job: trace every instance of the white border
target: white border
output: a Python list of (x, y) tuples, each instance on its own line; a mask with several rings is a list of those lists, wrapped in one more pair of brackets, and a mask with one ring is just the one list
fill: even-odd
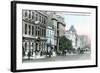
[[(17, 25), (16, 23), (17, 27), (17, 32), (16, 30), (17, 35), (16, 36), (17, 40), (16, 44), (17, 44), (16, 50), (17, 48), (16, 52), (17, 58), (16, 57), (17, 63), (16, 62), (17, 66), (17, 70), (27, 69), (31, 69), (44, 68), (59, 67), (63, 67), (78, 66), (93, 65), (95, 65), (96, 61), (95, 63), (96, 57), (95, 58), (96, 52), (96, 50), (95, 45), (96, 47), (95, 42), (96, 44), (95, 39), (95, 29), (96, 27), (95, 22), (96, 24), (95, 17), (95, 9), (91, 8), (87, 8), (71, 7), (67, 7), (53, 6), (37, 5), (20, 4), (19, 4), (17, 4), (17, 11), (16, 9), (17, 13), (17, 23), (16, 21)], [(76, 12), (74, 11), (79, 12), (77, 11), (81, 12), (79, 11), (84, 12), (91, 12), (91, 20), (92, 18), (91, 23), (92, 31), (90, 32), (92, 32), (91, 36), (92, 34), (91, 45), (92, 45), (91, 48), (92, 49), (91, 52), (92, 57), (91, 55), (91, 60), (84, 60), (78, 61), (80, 60), (76, 61), (77, 60), (73, 61), (65, 61), (49, 62), (42, 62), (38, 63), (40, 62), (34, 63), (22, 63), (22, 9), (38, 10), (42, 10), (57, 11), (72, 11)]]

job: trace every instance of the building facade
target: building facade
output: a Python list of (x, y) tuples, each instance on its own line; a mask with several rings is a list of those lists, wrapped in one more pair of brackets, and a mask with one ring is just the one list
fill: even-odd
[(78, 35), (78, 40), (77, 44), (78, 42), (78, 47), (81, 49), (90, 48), (90, 46), (91, 44), (89, 39), (88, 36), (84, 35)]
[(52, 13), (48, 13), (48, 19), (46, 31), (47, 44), (46, 47), (47, 45), (47, 51), (55, 50), (54, 49), (54, 44), (55, 46), (54, 39), (54, 27), (52, 19), (51, 21), (51, 17), (50, 14)]
[(59, 37), (66, 35), (65, 34), (66, 29), (65, 31), (65, 29), (66, 25), (64, 21), (64, 18), (62, 16), (58, 15), (56, 15), (57, 19), (58, 27), (59, 33)]
[(39, 54), (39, 56), (41, 52), (45, 52), (46, 48), (46, 30), (47, 20), (47, 16), (45, 12), (33, 10), (22, 10), (22, 41), (23, 45), (22, 43), (23, 47), (22, 46), (23, 50), (23, 56), (34, 56), (34, 54), (37, 55)]
[(65, 33), (65, 26), (66, 26), (64, 22), (64, 18), (59, 15), (58, 16), (56, 12), (55, 12), (51, 14), (52, 16), (52, 20), (54, 27), (54, 42), (56, 51), (59, 52), (59, 39), (62, 35), (63, 37)]
[(66, 37), (67, 38), (72, 41), (72, 45), (74, 49), (77, 49), (78, 48), (77, 41), (78, 37), (76, 36), (78, 36), (76, 31), (73, 25), (72, 25), (69, 30), (67, 30), (65, 35)]

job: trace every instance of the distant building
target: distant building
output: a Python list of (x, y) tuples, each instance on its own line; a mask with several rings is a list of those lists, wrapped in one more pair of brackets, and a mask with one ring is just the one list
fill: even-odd
[(67, 30), (65, 34), (66, 38), (67, 38), (72, 41), (72, 44), (73, 48), (77, 49), (78, 45), (77, 47), (77, 39), (78, 39), (76, 30), (73, 25), (72, 25), (69, 30)]
[(90, 44), (91, 46), (90, 41), (88, 37), (89, 36), (83, 35), (78, 35), (78, 38), (77, 43), (79, 48), (84, 49), (86, 48), (90, 48)]
[(48, 14), (48, 19), (46, 31), (46, 35), (47, 41), (46, 40), (47, 44), (46, 47), (47, 45), (47, 50), (49, 51), (53, 49), (54, 49), (55, 44), (54, 41), (54, 27), (53, 22), (49, 13)]
[(41, 50), (42, 52), (46, 50), (46, 31), (47, 21), (47, 17), (46, 13), (42, 11), (32, 10), (22, 10), (22, 36), (23, 50), (25, 53), (25, 55), (28, 55), (29, 52), (32, 57), (33, 53), (35, 53), (40, 54)]

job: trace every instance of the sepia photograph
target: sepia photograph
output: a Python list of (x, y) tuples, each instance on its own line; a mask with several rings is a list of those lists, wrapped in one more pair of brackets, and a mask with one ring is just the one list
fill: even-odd
[(76, 68), (93, 67), (97, 67), (97, 15), (97, 6), (81, 5), (64, 4), (50, 3), (33, 2), (19, 1), (12, 1), (11, 6), (11, 68), (12, 72), (32, 71), (45, 70), (63, 69)]
[(89, 12), (78, 12), (64, 11), (66, 12), (58, 11), (51, 11), (35, 10), (31, 10), (23, 9), (22, 12), (22, 57), (23, 55), (22, 60), (23, 63), (32, 62), (37, 62), (54, 61), (58, 61), (63, 60), (61, 61), (74, 60), (80, 60), (91, 59), (91, 31), (92, 29), (90, 28), (91, 24), (91, 13)]

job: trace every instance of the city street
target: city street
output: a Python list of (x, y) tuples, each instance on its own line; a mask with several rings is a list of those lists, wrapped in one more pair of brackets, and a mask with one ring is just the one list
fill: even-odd
[(91, 57), (91, 55), (87, 53), (88, 54), (84, 54), (72, 55), (62, 56), (50, 57), (51, 58), (48, 57), (40, 59), (33, 59), (29, 60), (27, 59), (23, 60), (24, 63), (28, 63), (39, 62), (44, 62), (51, 61), (49, 62), (54, 61), (63, 61), (76, 60), (84, 60), (92, 58)]

